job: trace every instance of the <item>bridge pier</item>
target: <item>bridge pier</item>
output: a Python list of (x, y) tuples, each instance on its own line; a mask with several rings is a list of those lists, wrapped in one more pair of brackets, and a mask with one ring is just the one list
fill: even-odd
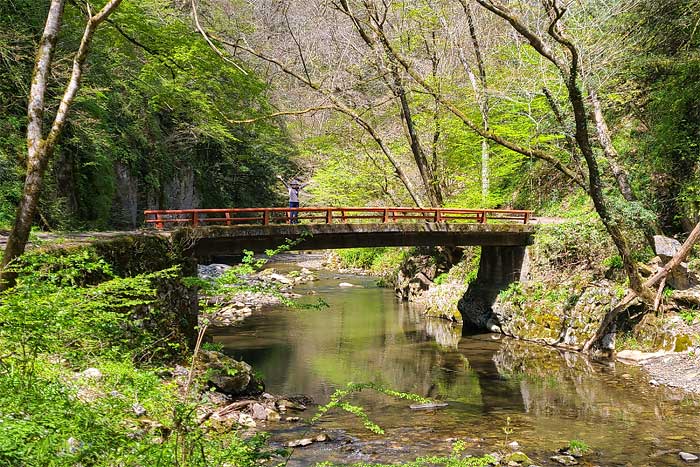
[(476, 280), (469, 285), (467, 291), (459, 302), (458, 307), (463, 319), (463, 331), (488, 330), (494, 325), (492, 307), (499, 293), (507, 288), (512, 283), (524, 279), (526, 274), (527, 262), (526, 246), (482, 246), (480, 262)]

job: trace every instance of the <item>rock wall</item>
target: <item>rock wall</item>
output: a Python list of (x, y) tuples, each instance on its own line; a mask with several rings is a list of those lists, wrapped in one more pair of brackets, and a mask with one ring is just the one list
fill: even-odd
[(189, 258), (183, 257), (167, 237), (143, 234), (135, 235), (125, 234), (117, 237), (93, 242), (90, 246), (98, 255), (110, 264), (114, 273), (121, 277), (131, 277), (141, 274), (154, 273), (180, 265), (179, 271), (166, 277), (156, 276), (151, 280), (152, 287), (157, 291), (155, 299), (151, 304), (124, 311), (133, 317), (132, 322), (158, 337), (165, 343), (181, 343), (193, 350), (196, 339), (196, 329), (199, 310), (197, 289), (182, 282), (183, 277), (196, 275), (196, 263)]
[(422, 248), (418, 249), (417, 254), (410, 257), (400, 266), (394, 286), (396, 295), (402, 300), (407, 301), (416, 301), (425, 291), (429, 290), (437, 276), (448, 271), (455, 264), (462, 258), (463, 250), (459, 248)]
[(138, 197), (138, 182), (137, 178), (133, 176), (129, 167), (122, 163), (117, 162), (114, 167), (116, 182), (115, 198), (112, 210), (111, 220), (112, 224), (118, 227), (135, 228), (141, 224), (142, 216), (139, 208)]
[[(571, 294), (565, 297), (561, 294), (545, 297), (540, 284), (534, 284), (529, 287), (526, 283), (514, 294), (503, 294), (496, 299), (492, 306), (493, 314), (492, 319), (504, 334), (524, 340), (534, 341), (550, 345), (560, 345), (568, 348), (579, 349), (594, 335), (605, 313), (619, 301), (620, 295), (615, 291), (620, 289), (608, 281), (601, 281), (582, 290), (571, 289)], [(604, 339), (606, 348), (612, 349), (615, 343), (611, 335)]]

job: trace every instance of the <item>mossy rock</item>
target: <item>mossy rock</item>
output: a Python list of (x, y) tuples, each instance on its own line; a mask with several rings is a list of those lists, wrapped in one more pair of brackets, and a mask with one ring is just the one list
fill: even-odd
[(264, 389), (264, 384), (253, 372), (252, 367), (243, 361), (238, 361), (220, 352), (203, 350), (198, 354), (198, 362), (197, 369), (206, 383), (221, 392), (234, 397), (248, 395), (257, 395), (262, 393)]
[(505, 457), (505, 462), (508, 463), (513, 462), (526, 465), (530, 465), (534, 463), (526, 454), (520, 451), (512, 453)]

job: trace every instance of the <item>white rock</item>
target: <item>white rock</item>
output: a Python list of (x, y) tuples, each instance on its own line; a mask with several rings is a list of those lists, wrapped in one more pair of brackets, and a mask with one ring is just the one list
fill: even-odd
[(95, 368), (88, 368), (81, 373), (82, 377), (89, 379), (98, 380), (102, 379), (103, 375), (99, 369)]
[(271, 274), (270, 273), (270, 278), (279, 282), (286, 285), (290, 285), (294, 282), (287, 277), (283, 275), (275, 273)]
[(679, 456), (686, 462), (695, 462), (699, 460), (698, 456), (685, 452), (679, 452)]
[(239, 424), (250, 428), (255, 428), (257, 425), (255, 421), (250, 415), (243, 413), (242, 412), (239, 416), (238, 421)]
[(292, 447), (307, 446), (313, 443), (313, 440), (309, 438), (305, 438), (296, 440), (286, 443), (287, 448), (288, 447)]
[(147, 412), (144, 406), (138, 403), (134, 403), (132, 406), (132, 410), (137, 417), (140, 417), (146, 414)]
[(354, 287), (354, 285), (350, 283), (344, 282), (343, 282), (338, 285), (340, 287)]
[(646, 360), (653, 358), (659, 357), (666, 354), (664, 351), (649, 353), (642, 352), (638, 350), (624, 350), (616, 353), (616, 358), (626, 363), (639, 363)]
[(510, 443), (509, 442), (508, 447), (511, 449), (515, 451), (519, 449), (520, 446), (518, 442), (516, 441), (514, 441)]
[(577, 465), (578, 461), (572, 456), (568, 455), (561, 455), (557, 456), (554, 456), (550, 457), (550, 459), (560, 464), (565, 465)]
[(266, 420), (267, 418), (267, 414), (266, 410), (264, 406), (258, 403), (256, 403), (252, 405), (252, 415), (254, 419), (261, 420)]

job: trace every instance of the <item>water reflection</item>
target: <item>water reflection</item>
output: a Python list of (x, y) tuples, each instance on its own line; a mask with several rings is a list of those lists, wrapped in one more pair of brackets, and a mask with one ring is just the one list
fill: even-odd
[[(697, 401), (686, 398), (679, 402), (673, 392), (649, 386), (634, 368), (592, 362), (579, 355), (489, 335), (461, 337), (461, 331), (442, 321), (425, 320), (419, 308), (396, 302), (390, 291), (373, 287), (370, 279), (360, 283), (364, 288), (338, 289), (338, 280), (328, 279), (312, 285), (331, 307), (323, 311), (275, 310), (252, 317), (239, 327), (214, 337), (230, 354), (247, 361), (263, 374), (270, 393), (305, 393), (321, 404), (327, 401), (333, 391), (349, 382), (375, 382), (396, 390), (407, 391), (449, 402), (448, 409), (435, 412), (413, 412), (406, 403), (375, 394), (360, 394), (356, 399), (387, 432), (385, 437), (370, 436), (352, 416), (334, 413), (321, 424), (321, 429), (340, 428), (357, 439), (349, 452), (320, 445), (294, 453), (297, 466), (323, 460), (394, 461), (449, 449), (449, 438), (468, 438), (474, 440), (472, 448), (476, 454), (504, 441), (503, 429), (510, 417), (514, 438), (543, 465), (547, 465), (549, 454), (572, 439), (581, 439), (598, 451), (593, 460), (606, 465), (681, 465), (676, 450), (699, 451), (698, 440), (693, 437), (700, 418)], [(280, 427), (274, 437), (296, 437), (300, 434)]]

